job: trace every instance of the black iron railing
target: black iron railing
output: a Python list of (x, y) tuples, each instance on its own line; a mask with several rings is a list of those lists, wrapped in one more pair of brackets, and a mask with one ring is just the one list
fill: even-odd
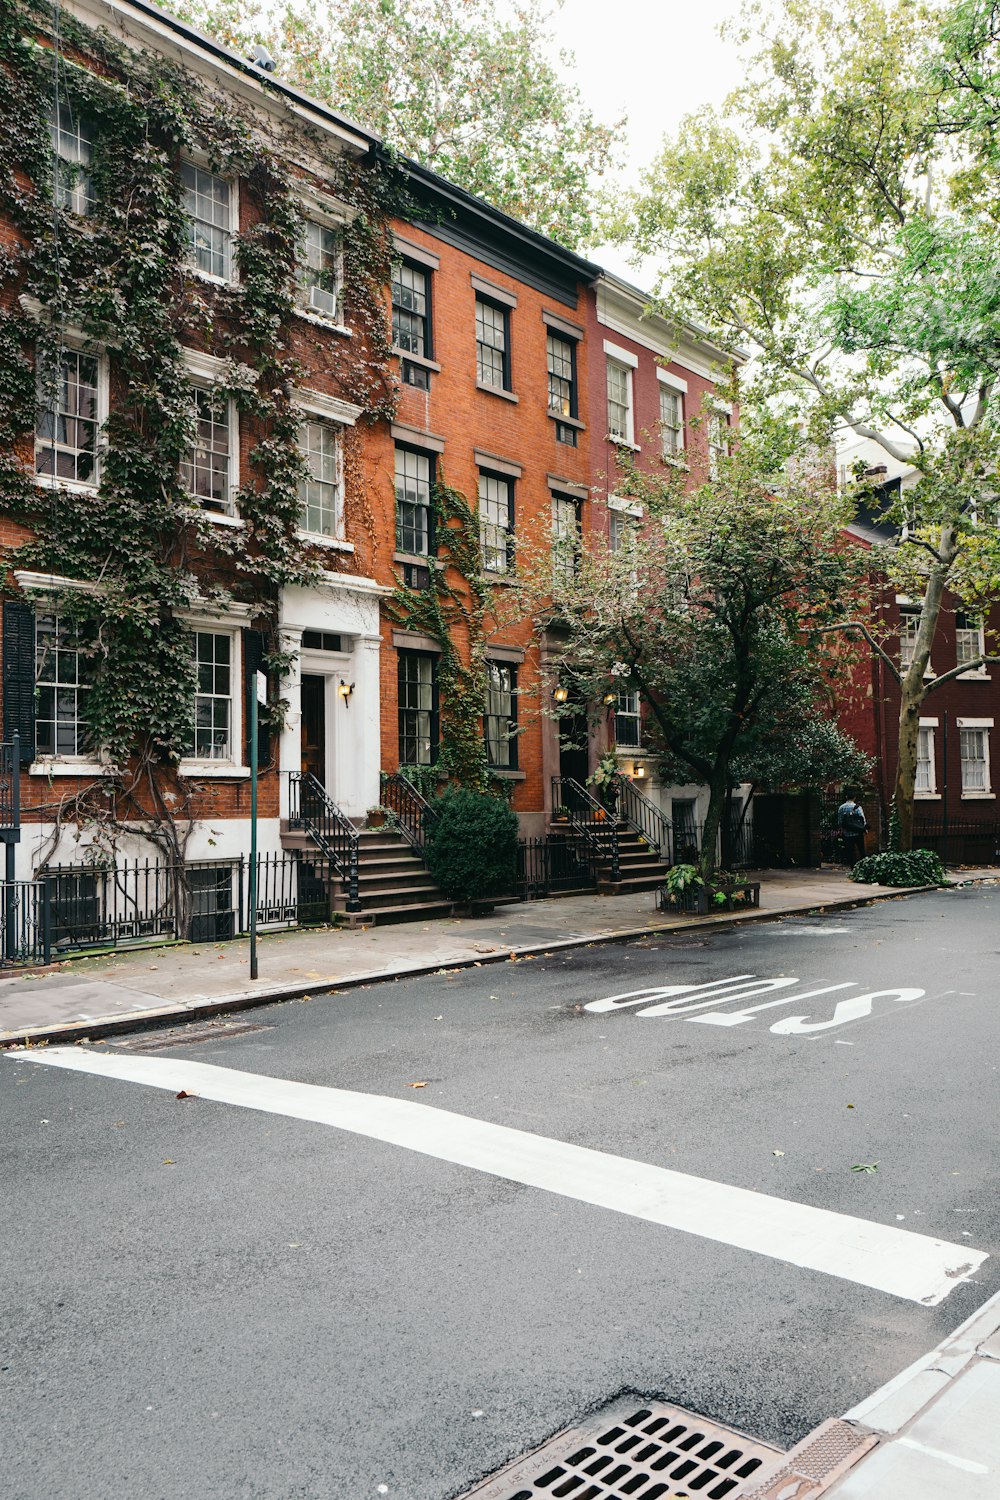
[(322, 786), (310, 772), (290, 772), (290, 827), (300, 827), (309, 834), (344, 883), (347, 893), (346, 910), (353, 913), (361, 910), (359, 895), (359, 831), (328, 795)]
[(543, 838), (520, 840), (518, 845), (517, 894), (521, 900), (539, 899), (555, 892), (596, 888), (598, 874), (597, 855), (584, 840), (550, 835)]
[(44, 886), (40, 881), (28, 882), (0, 882), (0, 963), (4, 966), (46, 964), (50, 961), (50, 944), (48, 914)]
[(381, 786), (381, 804), (395, 815), (399, 832), (422, 859), (427, 835), (436, 818), (436, 814), (430, 804), (404, 774), (398, 772), (383, 776)]
[(672, 864), (672, 850), (671, 827), (661, 810), (632, 782), (624, 779), (617, 784), (618, 793), (617, 810), (619, 818), (641, 835), (664, 863)]
[[(257, 922), (260, 927), (322, 924), (330, 920), (329, 886), (317, 873), (312, 863), (297, 850), (289, 854), (259, 856), (257, 871)], [(249, 913), (242, 929), (247, 927)]]
[(44, 888), (52, 949), (58, 951), (107, 947), (144, 939), (176, 939), (186, 929), (185, 911), (190, 909), (186, 886), (178, 880), (173, 867), (156, 863), (135, 861), (112, 866), (48, 866), (38, 876)]
[(5, 842), (18, 842), (20, 829), (20, 749), (19, 736), (15, 734), (11, 742), (0, 742), (0, 838)]
[(554, 816), (562, 815), (574, 834), (585, 843), (601, 865), (609, 866), (609, 880), (616, 885), (620, 878), (620, 857), (618, 835), (619, 820), (614, 800), (609, 796), (609, 805), (602, 804), (573, 778), (552, 778), (552, 804)]

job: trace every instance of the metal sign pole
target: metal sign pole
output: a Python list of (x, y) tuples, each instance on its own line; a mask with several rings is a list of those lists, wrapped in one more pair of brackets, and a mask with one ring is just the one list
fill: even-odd
[(249, 890), (250, 979), (255, 981), (258, 977), (257, 934), (257, 882), (258, 868), (257, 845), (258, 789), (258, 732), (259, 704), (266, 701), (266, 676), (258, 671), (255, 675), (254, 690), (250, 696), (250, 758), (251, 780), (251, 813)]

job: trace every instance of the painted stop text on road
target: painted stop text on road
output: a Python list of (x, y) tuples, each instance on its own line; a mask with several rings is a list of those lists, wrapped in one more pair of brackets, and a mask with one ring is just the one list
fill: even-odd
[(757, 1024), (780, 1036), (819, 1036), (854, 1022), (896, 1011), (896, 1006), (907, 1006), (926, 997), (924, 987), (886, 987), (866, 990), (860, 982), (848, 981), (814, 987), (796, 977), (762, 978), (752, 974), (739, 974), (710, 982), (651, 986), (612, 995), (585, 1004), (584, 1010), (598, 1015), (626, 1009), (639, 1019), (676, 1019), (706, 1026), (729, 1028)]

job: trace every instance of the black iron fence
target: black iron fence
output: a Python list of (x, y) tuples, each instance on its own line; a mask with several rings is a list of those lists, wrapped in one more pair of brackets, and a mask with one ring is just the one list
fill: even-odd
[(310, 772), (291, 772), (289, 778), (289, 827), (304, 829), (321, 849), (331, 868), (343, 882), (347, 895), (346, 910), (353, 913), (360, 910), (359, 887), (359, 831)]
[(980, 822), (970, 819), (933, 819), (921, 818), (918, 813), (915, 821), (913, 841), (914, 848), (927, 848), (938, 854), (945, 863), (973, 866), (991, 866), (1000, 863), (1000, 821)]
[[(178, 866), (148, 861), (123, 861), (114, 866), (49, 866), (32, 882), (0, 883), (0, 957), (5, 964), (47, 963), (51, 957), (157, 941), (219, 942), (244, 934), (249, 928), (249, 861), (243, 856), (232, 860), (192, 862)], [(330, 920), (329, 888), (324, 877), (306, 857), (298, 852), (260, 856), (257, 862), (257, 923), (262, 927), (318, 924)]]
[(517, 896), (523, 900), (538, 899), (555, 893), (576, 890), (595, 890), (597, 882), (597, 867), (592, 853), (584, 842), (558, 836), (550, 835), (542, 838), (520, 840), (518, 846), (517, 883)]
[(50, 942), (48, 912), (43, 884), (39, 882), (0, 882), (0, 966), (11, 966), (49, 963), (50, 959)]
[(438, 815), (417, 787), (401, 771), (391, 774), (383, 773), (381, 784), (381, 801), (383, 806), (395, 815), (399, 831), (417, 854), (423, 857), (427, 834)]

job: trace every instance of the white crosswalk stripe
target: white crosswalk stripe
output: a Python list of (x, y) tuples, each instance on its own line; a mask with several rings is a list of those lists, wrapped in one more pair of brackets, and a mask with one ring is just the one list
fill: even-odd
[(573, 1199), (840, 1278), (928, 1306), (936, 1305), (960, 1282), (970, 1277), (987, 1257), (985, 1253), (882, 1224), (681, 1173), (450, 1112), (426, 1104), (258, 1075), (185, 1059), (123, 1056), (73, 1046), (6, 1052), (10, 1060), (66, 1069), (175, 1092), (183, 1090), (205, 1099), (330, 1126)]

